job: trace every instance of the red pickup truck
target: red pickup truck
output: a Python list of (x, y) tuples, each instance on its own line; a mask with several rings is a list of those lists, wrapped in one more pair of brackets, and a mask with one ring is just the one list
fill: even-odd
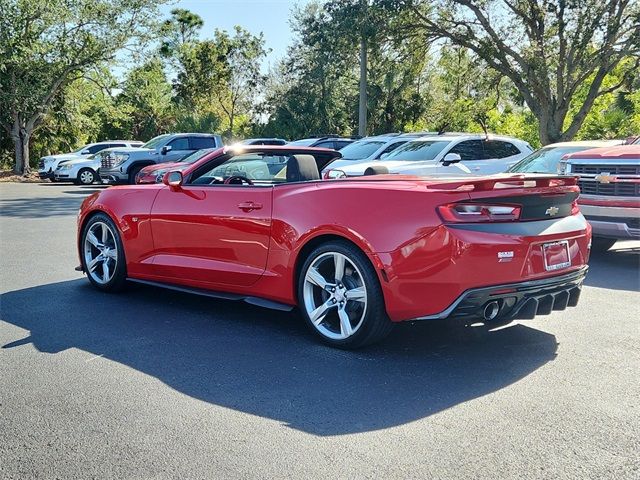
[(580, 209), (593, 228), (592, 251), (607, 251), (618, 239), (640, 239), (640, 145), (624, 145), (582, 151), (566, 155), (560, 165), (560, 171), (565, 174), (578, 176), (581, 193), (578, 201)]

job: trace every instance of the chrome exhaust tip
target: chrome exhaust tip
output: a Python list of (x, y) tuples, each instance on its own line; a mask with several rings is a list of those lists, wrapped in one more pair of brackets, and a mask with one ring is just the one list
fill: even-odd
[(500, 311), (500, 306), (498, 301), (489, 301), (485, 306), (483, 310), (483, 316), (484, 320), (489, 321), (494, 320), (498, 315)]

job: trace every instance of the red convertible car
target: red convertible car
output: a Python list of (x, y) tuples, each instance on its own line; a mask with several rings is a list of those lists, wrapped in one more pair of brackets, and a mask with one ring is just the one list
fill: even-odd
[(332, 159), (322, 150), (259, 146), (220, 150), (179, 171), (168, 171), (159, 184), (112, 187), (86, 198), (78, 216), (78, 245), (81, 267), (93, 285), (101, 290), (118, 291), (129, 280), (286, 310), (298, 306), (311, 329), (329, 345), (352, 349), (382, 339), (397, 321), (439, 319), (482, 319), (487, 322), (529, 318), (576, 305), (587, 269), (591, 237), (590, 227), (577, 208), (578, 189), (575, 178), (544, 175), (503, 174), (489, 177), (433, 178), (387, 175), (321, 180), (319, 172)]

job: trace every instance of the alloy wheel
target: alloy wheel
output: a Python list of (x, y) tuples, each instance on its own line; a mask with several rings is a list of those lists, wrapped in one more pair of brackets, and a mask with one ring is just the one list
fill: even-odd
[(116, 270), (118, 259), (118, 249), (115, 234), (107, 224), (103, 222), (96, 222), (91, 225), (86, 233), (84, 243), (84, 253), (85, 267), (88, 275), (90, 275), (95, 282), (101, 285), (107, 284), (113, 277)]
[(328, 252), (320, 255), (310, 264), (305, 274), (303, 290), (304, 302), (304, 307), (314, 327), (324, 336), (333, 340), (344, 340), (355, 334), (363, 323), (367, 309), (367, 291), (363, 275), (354, 263), (346, 256), (337, 252)]
[(93, 183), (95, 179), (94, 176), (93, 172), (92, 172), (88, 170), (83, 170), (85, 171), (80, 172), (79, 179), (81, 183), (85, 185), (89, 185)]

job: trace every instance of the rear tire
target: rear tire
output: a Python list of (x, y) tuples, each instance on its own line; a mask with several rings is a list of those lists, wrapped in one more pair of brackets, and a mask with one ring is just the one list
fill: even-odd
[(80, 247), (82, 267), (92, 285), (102, 291), (113, 292), (119, 291), (125, 286), (127, 274), (126, 269), (126, 261), (123, 247), (119, 232), (113, 221), (105, 213), (99, 213), (91, 217), (83, 228)]
[(365, 254), (353, 245), (345, 241), (330, 241), (314, 249), (303, 263), (298, 280), (298, 303), (304, 319), (313, 332), (321, 338), (323, 342), (331, 346), (344, 349), (354, 349), (380, 341), (390, 333), (394, 325), (387, 316), (381, 287), (376, 272)]
[(591, 243), (591, 249), (593, 252), (602, 253), (607, 251), (615, 244), (617, 240), (608, 238), (598, 237), (593, 237)]

